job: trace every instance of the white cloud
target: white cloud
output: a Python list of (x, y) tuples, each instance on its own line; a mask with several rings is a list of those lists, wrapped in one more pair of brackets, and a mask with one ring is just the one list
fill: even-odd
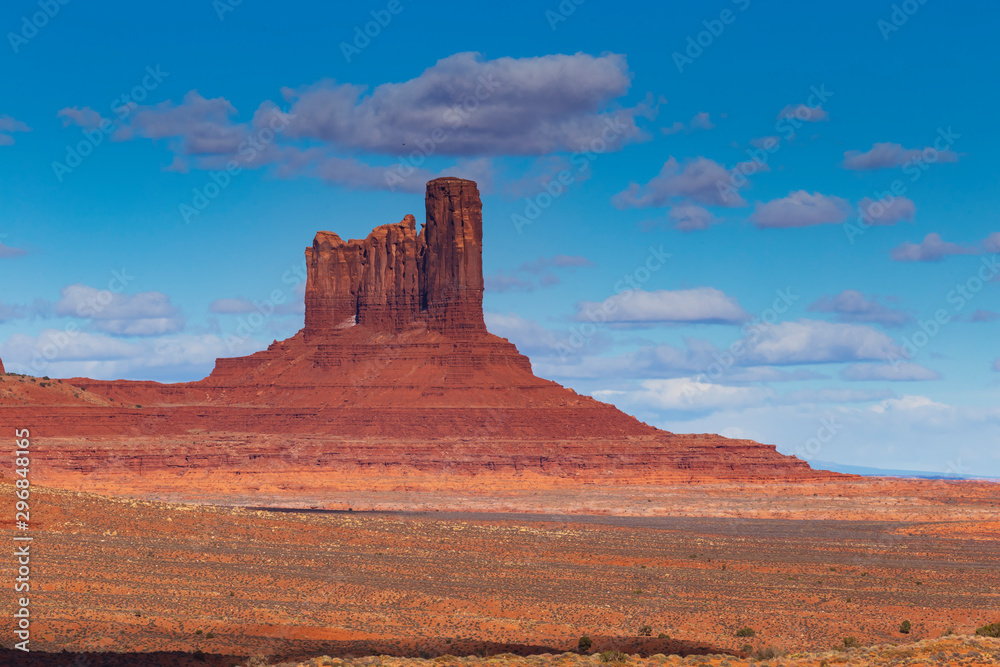
[(582, 302), (577, 304), (576, 319), (580, 321), (625, 323), (703, 323), (736, 324), (746, 320), (750, 317), (735, 299), (714, 288), (702, 287), (688, 290), (659, 290), (655, 291), (629, 290), (618, 294), (602, 302)]
[(969, 321), (977, 323), (991, 323), (1000, 320), (1000, 313), (981, 309), (976, 309), (969, 318)]
[[(247, 314), (255, 312), (259, 312), (268, 316), (272, 314), (280, 315), (304, 314), (304, 301), (300, 299), (293, 299), (287, 302), (279, 304), (268, 302), (257, 303), (242, 297), (216, 299), (210, 303), (209, 310), (212, 314), (230, 315)], [(296, 294), (300, 293), (300, 287), (296, 286)]]
[(118, 335), (139, 336), (151, 336), (178, 332), (184, 328), (184, 319), (179, 313), (179, 309), (172, 304), (169, 295), (157, 292), (147, 292), (131, 295), (102, 290), (80, 284), (73, 284), (61, 289), (61, 299), (54, 306), (55, 315), (91, 319), (91, 327), (100, 332)]
[[(447, 56), (408, 81), (378, 84), (375, 88), (326, 80), (298, 89), (285, 88), (281, 90), (287, 112), (270, 100), (260, 104), (248, 122), (239, 122), (237, 109), (227, 98), (208, 98), (192, 89), (181, 102), (137, 107), (113, 137), (120, 141), (138, 139), (164, 140), (174, 158), (168, 170), (221, 169), (232, 159), (245, 169), (272, 165), (280, 178), (306, 176), (353, 188), (422, 191), (425, 182), (438, 175), (455, 175), (476, 180), (484, 190), (494, 175), (490, 156), (616, 151), (629, 144), (650, 139), (638, 120), (655, 118), (659, 106), (651, 97), (631, 107), (619, 103), (632, 84), (625, 55), (556, 54), (538, 57), (485, 59), (481, 54), (468, 52)], [(398, 155), (420, 164), (430, 155), (461, 158), (438, 174), (423, 168), (408, 168), (413, 173), (401, 174)], [(69, 108), (60, 113), (66, 121), (91, 126), (97, 119), (92, 110)], [(359, 159), (359, 152), (390, 156), (393, 164), (378, 166)]]
[(792, 191), (788, 196), (763, 203), (758, 202), (750, 219), (759, 228), (788, 228), (840, 223), (845, 220), (850, 210), (850, 205), (846, 200), (839, 197), (825, 195), (815, 192), (811, 194), (804, 190)]
[(996, 408), (950, 406), (925, 397), (884, 398), (874, 405), (798, 404), (767, 404), (686, 416), (675, 411), (648, 411), (642, 415), (646, 421), (677, 433), (712, 433), (737, 432), (743, 437), (777, 445), (780, 452), (803, 458), (885, 468), (950, 472), (974, 472), (1000, 477), (1000, 411)]
[(673, 206), (668, 213), (668, 218), (674, 228), (683, 232), (687, 232), (707, 229), (719, 221), (711, 212), (700, 206), (690, 204), (686, 205)]
[(736, 408), (762, 404), (774, 394), (770, 389), (759, 387), (743, 387), (705, 383), (692, 378), (665, 379), (646, 380), (640, 383), (641, 390), (627, 392), (617, 391), (596, 391), (592, 394), (600, 400), (614, 402), (624, 400), (629, 404), (649, 408), (672, 411), (694, 412)]
[(906, 362), (895, 364), (853, 364), (844, 368), (841, 372), (841, 377), (846, 380), (853, 381), (931, 381), (940, 379), (941, 375), (937, 372), (915, 363)]
[(7, 146), (12, 145), (16, 142), (12, 134), (17, 133), (31, 132), (31, 128), (23, 122), (6, 115), (0, 115), (0, 146)]
[(907, 197), (892, 197), (888, 202), (865, 197), (858, 204), (858, 210), (866, 224), (874, 226), (884, 226), (893, 225), (904, 220), (910, 222), (914, 220), (916, 209), (914, 202)]
[(896, 343), (884, 333), (867, 326), (802, 319), (797, 321), (785, 322), (760, 328), (758, 336), (747, 341), (744, 363), (752, 365), (784, 365), (876, 360), (888, 360), (899, 351)]
[(670, 135), (679, 133), (686, 130), (690, 132), (697, 130), (710, 130), (717, 127), (712, 123), (709, 112), (698, 112), (687, 125), (680, 121), (676, 121), (670, 126), (661, 130), (663, 134)]
[(85, 130), (92, 130), (98, 128), (106, 119), (102, 117), (100, 113), (89, 107), (77, 108), (79, 107), (68, 107), (60, 110), (57, 114), (57, 117), (62, 118), (64, 128), (73, 125), (83, 128)]
[(795, 105), (788, 105), (779, 112), (778, 119), (793, 118), (806, 122), (815, 122), (824, 121), (829, 119), (828, 113), (819, 106), (813, 107), (802, 103)]
[(210, 372), (217, 358), (250, 354), (263, 348), (262, 344), (249, 339), (229, 340), (210, 334), (195, 335), (181, 334), (151, 338), (129, 339), (85, 332), (68, 333), (64, 330), (46, 329), (37, 336), (15, 334), (0, 345), (0, 356), (9, 370), (56, 377), (86, 377), (105, 380), (120, 379), (179, 381), (200, 379)]
[(544, 353), (552, 353), (560, 342), (556, 334), (536, 322), (511, 313), (484, 312), (484, 319), (489, 332), (515, 343), (522, 352), (528, 354), (535, 352)]
[(711, 159), (700, 157), (679, 162), (672, 155), (663, 166), (659, 174), (642, 186), (632, 182), (629, 187), (612, 198), (612, 203), (620, 209), (657, 207), (664, 206), (686, 199), (699, 204), (726, 207), (738, 207), (747, 205), (745, 200), (737, 191), (747, 184), (745, 176), (763, 170), (760, 164), (748, 169), (742, 163), (730, 170)]
[[(285, 97), (293, 101), (290, 112), (294, 119), (287, 132), (289, 136), (324, 141), (340, 147), (363, 149), (397, 155), (403, 144), (412, 145), (429, 138), (436, 128), (444, 128), (449, 138), (438, 147), (438, 152), (449, 155), (541, 155), (562, 151), (575, 152), (601, 136), (612, 121), (619, 123), (617, 134), (612, 140), (615, 147), (647, 137), (635, 124), (635, 117), (651, 113), (647, 107), (600, 112), (630, 89), (631, 78), (625, 56), (617, 54), (594, 56), (579, 54), (487, 60), (477, 53), (459, 53), (440, 60), (414, 80), (379, 85), (367, 96), (362, 86), (323, 83), (301, 90), (284, 89)], [(464, 110), (462, 104), (469, 99), (474, 109)]]
[(873, 296), (869, 298), (859, 291), (855, 290), (845, 290), (831, 297), (825, 295), (808, 307), (808, 311), (835, 313), (839, 321), (852, 323), (866, 322), (877, 323), (887, 327), (898, 327), (913, 321), (912, 316), (903, 311), (891, 308), (879, 302), (877, 297)]
[(932, 262), (941, 261), (944, 257), (954, 255), (968, 255), (977, 254), (981, 251), (974, 247), (962, 246), (955, 243), (943, 241), (939, 233), (929, 233), (920, 244), (915, 244), (907, 241), (891, 250), (891, 257), (894, 261), (903, 262)]
[(876, 405), (870, 407), (869, 410), (873, 412), (882, 414), (888, 412), (911, 413), (919, 411), (950, 412), (954, 409), (950, 406), (934, 401), (928, 397), (916, 395), (906, 395), (900, 398), (894, 398), (883, 401)]
[(561, 280), (555, 272), (583, 268), (592, 268), (596, 264), (584, 257), (559, 254), (549, 257), (538, 257), (537, 259), (524, 262), (511, 272), (500, 271), (484, 276), (485, 289), (490, 292), (530, 292), (542, 287), (546, 287), (559, 284)]
[(853, 150), (845, 152), (843, 165), (845, 169), (856, 170), (872, 170), (899, 167), (913, 160), (920, 159), (927, 163), (936, 162), (958, 162), (958, 155), (949, 149), (938, 151), (932, 147), (926, 147), (922, 149), (906, 149), (901, 144), (889, 142), (874, 143), (872, 148), (864, 152)]
[(5, 245), (0, 241), (0, 259), (4, 259), (18, 257), (26, 255), (26, 251), (22, 249)]
[(1000, 253), (1000, 232), (996, 232), (989, 235), (983, 242), (983, 247), (986, 252)]

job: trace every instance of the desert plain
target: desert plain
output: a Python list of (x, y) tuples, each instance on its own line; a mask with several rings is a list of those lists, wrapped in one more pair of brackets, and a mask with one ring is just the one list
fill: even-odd
[[(183, 664), (196, 655), (215, 664), (235, 665), (260, 655), (277, 663), (321, 656), (399, 656), (418, 657), (560, 654), (577, 650), (580, 636), (592, 638), (592, 652), (619, 651), (637, 656), (728, 654), (732, 659), (771, 647), (801, 653), (829, 651), (851, 636), (862, 646), (900, 644), (973, 633), (977, 627), (996, 622), (1000, 584), (996, 495), (987, 483), (845, 479), (800, 487), (745, 484), (702, 484), (684, 489), (597, 484), (587, 491), (511, 483), (501, 502), (489, 489), (460, 503), (448, 488), (396, 492), (391, 509), (366, 500), (344, 480), (344, 498), (353, 497), (351, 510), (256, 509), (109, 497), (78, 491), (35, 489), (35, 651), (49, 653), (152, 654), (149, 664)], [(14, 496), (7, 483), (0, 490), (5, 500)], [(911, 621), (911, 633), (900, 633), (902, 621)], [(737, 637), (742, 628), (753, 629), (753, 637)]]
[[(306, 252), (305, 328), (248, 357), (219, 359), (209, 378), (180, 384), (37, 377), (0, 373), (0, 429), (30, 441), (31, 655), (4, 649), (0, 664), (108, 665), (575, 664), (617, 663), (683, 664), (996, 664), (997, 640), (973, 633), (1000, 620), (1000, 500), (995, 482), (868, 479), (820, 471), (770, 445), (709, 434), (675, 434), (652, 427), (610, 406), (534, 375), (530, 361), (507, 340), (488, 332), (483, 319), (482, 206), (475, 182), (445, 177), (427, 183), (426, 223), (418, 233), (414, 216), (375, 229), (366, 239), (345, 241), (332, 232), (319, 232)], [(0, 509), (14, 517), (18, 471), (11, 457), (0, 458)], [(15, 595), (4, 595), (0, 608), (4, 638), (14, 637)], [(13, 582), (17, 561), (0, 557), (0, 576)], [(3, 539), (13, 545), (14, 525), (3, 523)]]

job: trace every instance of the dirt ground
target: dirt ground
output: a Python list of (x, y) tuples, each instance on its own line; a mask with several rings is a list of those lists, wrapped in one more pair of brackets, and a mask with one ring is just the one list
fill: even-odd
[[(994, 497), (974, 486), (937, 485), (921, 491), (917, 485), (898, 495), (911, 500), (880, 496), (860, 518), (829, 510), (838, 494), (800, 493), (797, 519), (690, 515), (717, 512), (737, 499), (704, 492), (677, 493), (672, 506), (690, 516), (630, 516), (480, 512), (292, 512), (176, 505), (35, 488), (32, 504), (32, 651), (97, 652), (79, 667), (103, 664), (181, 665), (201, 650), (209, 664), (232, 665), (254, 655), (297, 661), (317, 656), (549, 654), (561, 664), (560, 654), (576, 650), (580, 635), (591, 636), (594, 652), (617, 650), (644, 656), (730, 654), (709, 664), (740, 664), (735, 655), (772, 646), (785, 651), (827, 651), (853, 636), (862, 645), (909, 643), (952, 633), (970, 635), (977, 627), (1000, 620), (1000, 556)], [(767, 507), (769, 496), (786, 508), (795, 504), (791, 497), (743, 488), (742, 508)], [(13, 578), (13, 557), (0, 559), (0, 577)], [(843, 493), (845, 504), (862, 505), (857, 489)], [(2, 618), (12, 619), (12, 596), (3, 596)], [(815, 501), (817, 515), (840, 517), (809, 519), (804, 507)], [(109, 652), (126, 652), (142, 662), (103, 662), (127, 658)], [(0, 642), (9, 647), (13, 629), (7, 626)], [(5, 507), (14, 489), (0, 484)], [(753, 637), (736, 637), (741, 627), (753, 629)], [(898, 631), (904, 619), (911, 622), (910, 634)], [(837, 665), (847, 653), (838, 653), (826, 662)], [(636, 501), (636, 488), (619, 492)]]

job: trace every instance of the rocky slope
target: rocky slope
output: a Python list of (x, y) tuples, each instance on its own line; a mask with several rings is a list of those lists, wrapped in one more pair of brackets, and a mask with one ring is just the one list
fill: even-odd
[[(423, 475), (531, 472), (594, 481), (611, 476), (618, 480), (758, 479), (777, 476), (812, 479), (832, 477), (809, 469), (804, 462), (777, 454), (773, 446), (709, 436), (678, 436), (652, 428), (610, 406), (533, 375), (530, 363), (509, 341), (486, 332), (482, 308), (482, 206), (475, 182), (443, 177), (427, 184), (426, 223), (418, 233), (414, 216), (374, 229), (366, 239), (345, 241), (333, 232), (319, 232), (305, 256), (308, 271), (305, 328), (295, 336), (247, 357), (219, 360), (213, 373), (202, 381), (178, 384), (72, 379), (73, 392), (34, 393), (28, 403), (0, 398), (0, 422), (29, 428), (52, 444), (41, 449), (39, 471), (50, 482), (73, 486), (73, 480), (100, 470), (140, 475), (180, 475), (193, 470), (227, 470), (235, 487), (240, 473), (261, 469), (329, 474), (357, 470), (402, 471)], [(79, 400), (79, 396), (98, 397), (104, 404)]]

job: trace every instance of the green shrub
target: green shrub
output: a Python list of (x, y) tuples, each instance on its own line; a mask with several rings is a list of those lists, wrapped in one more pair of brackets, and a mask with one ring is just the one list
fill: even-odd
[(741, 649), (741, 652), (745, 654), (751, 654), (753, 650), (753, 646), (750, 644), (744, 644)]
[(860, 647), (860, 644), (856, 637), (852, 636), (842, 638), (844, 648), (856, 648)]
[(578, 645), (578, 652), (584, 653), (590, 650), (592, 646), (592, 641), (589, 636), (584, 635), (579, 638)]
[(979, 636), (991, 637), (996, 638), (1000, 638), (1000, 622), (985, 625), (976, 629), (975, 634)]
[(670, 638), (668, 634), (664, 632), (660, 632), (658, 636), (659, 639), (668, 639)]
[(754, 637), (756, 634), (755, 630), (749, 627), (741, 627), (735, 634), (735, 636), (740, 637)]
[(644, 625), (639, 628), (638, 632), (639, 636), (646, 637), (650, 637), (652, 634), (652, 627), (648, 625)]
[(903, 634), (910, 634), (912, 627), (910, 620), (904, 620), (899, 627), (899, 632)]
[(758, 660), (769, 660), (786, 656), (786, 652), (771, 646), (765, 648), (759, 649), (754, 653), (754, 657)]
[(600, 661), (604, 663), (609, 663), (626, 662), (628, 658), (626, 654), (616, 650), (611, 650), (600, 653)]

